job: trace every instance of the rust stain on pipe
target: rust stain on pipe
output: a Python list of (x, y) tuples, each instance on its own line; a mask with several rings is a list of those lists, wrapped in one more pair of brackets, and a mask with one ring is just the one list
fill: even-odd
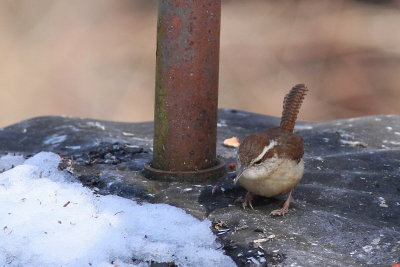
[(155, 120), (152, 168), (168, 171), (195, 171), (215, 167), (216, 163), (216, 133), (218, 94), (220, 22), (221, 0), (160, 0), (157, 31), (156, 80), (155, 115)]

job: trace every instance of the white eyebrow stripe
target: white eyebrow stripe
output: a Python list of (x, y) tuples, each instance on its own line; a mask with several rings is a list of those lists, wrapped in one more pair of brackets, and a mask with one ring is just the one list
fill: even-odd
[(265, 146), (262, 152), (254, 159), (250, 162), (250, 166), (251, 165), (255, 162), (256, 162), (264, 157), (265, 154), (275, 146), (278, 143), (274, 140), (270, 142), (268, 146)]

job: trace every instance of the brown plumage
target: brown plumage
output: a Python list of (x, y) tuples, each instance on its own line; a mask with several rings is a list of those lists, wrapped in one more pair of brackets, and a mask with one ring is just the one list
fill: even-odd
[(303, 157), (304, 151), (303, 141), (302, 137), (296, 135), (290, 132), (281, 129), (281, 127), (273, 127), (275, 128), (270, 128), (262, 132), (256, 133), (248, 136), (244, 139), (239, 148), (238, 154), (240, 155), (240, 160), (241, 164), (246, 166), (250, 165), (251, 160), (257, 157), (261, 153), (265, 146), (268, 146), (272, 140), (276, 141), (280, 146), (275, 146), (268, 151), (259, 161), (263, 161), (269, 158), (276, 156), (283, 158), (290, 159), (298, 161)]
[(293, 133), (295, 124), (299, 110), (307, 90), (306, 86), (302, 84), (298, 84), (291, 89), (284, 99), (282, 117), (280, 126), (272, 128), (247, 136), (242, 142), (239, 147), (238, 154), (238, 169), (237, 176), (234, 181), (239, 183), (248, 190), (248, 193), (243, 201), (243, 207), (248, 205), (252, 208), (251, 201), (254, 194), (270, 197), (288, 193), (290, 193), (282, 208), (271, 212), (272, 215), (283, 215), (288, 211), (290, 200), (290, 196), (295, 187), (300, 181), (303, 175), (304, 169), (304, 163), (303, 159), (304, 149), (303, 139)]
[(308, 90), (304, 84), (296, 84), (291, 90), (284, 98), (283, 109), (280, 127), (285, 130), (293, 132), (295, 124), (301, 105)]

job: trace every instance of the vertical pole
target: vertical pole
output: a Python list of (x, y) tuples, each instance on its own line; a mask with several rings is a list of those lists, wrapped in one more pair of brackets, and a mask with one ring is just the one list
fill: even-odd
[(188, 178), (220, 175), (225, 166), (216, 160), (216, 137), (218, 102), (219, 52), (221, 0), (159, 0), (157, 35), (155, 106), (155, 116), (153, 154), (153, 162), (145, 168), (151, 172), (148, 176), (171, 176), (182, 180), (182, 175), (190, 177)]

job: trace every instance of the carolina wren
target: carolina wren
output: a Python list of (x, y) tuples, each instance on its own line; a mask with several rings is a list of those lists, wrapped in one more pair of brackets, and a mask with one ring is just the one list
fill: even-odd
[(284, 215), (288, 210), (292, 193), (295, 187), (300, 181), (303, 175), (304, 169), (304, 163), (303, 159), (304, 149), (303, 139), (293, 133), (298, 113), (307, 91), (307, 87), (303, 84), (298, 84), (293, 87), (289, 93), (285, 96), (283, 104), (283, 111), (280, 126), (268, 129), (245, 137), (239, 148), (238, 153), (237, 176), (234, 181), (240, 183), (248, 192), (243, 202), (243, 209), (248, 205), (252, 208), (252, 202), (253, 194), (259, 195), (267, 197), (271, 197), (283, 194), (288, 194), (288, 198), (284, 203), (281, 209), (275, 210), (270, 213), (272, 215)]

